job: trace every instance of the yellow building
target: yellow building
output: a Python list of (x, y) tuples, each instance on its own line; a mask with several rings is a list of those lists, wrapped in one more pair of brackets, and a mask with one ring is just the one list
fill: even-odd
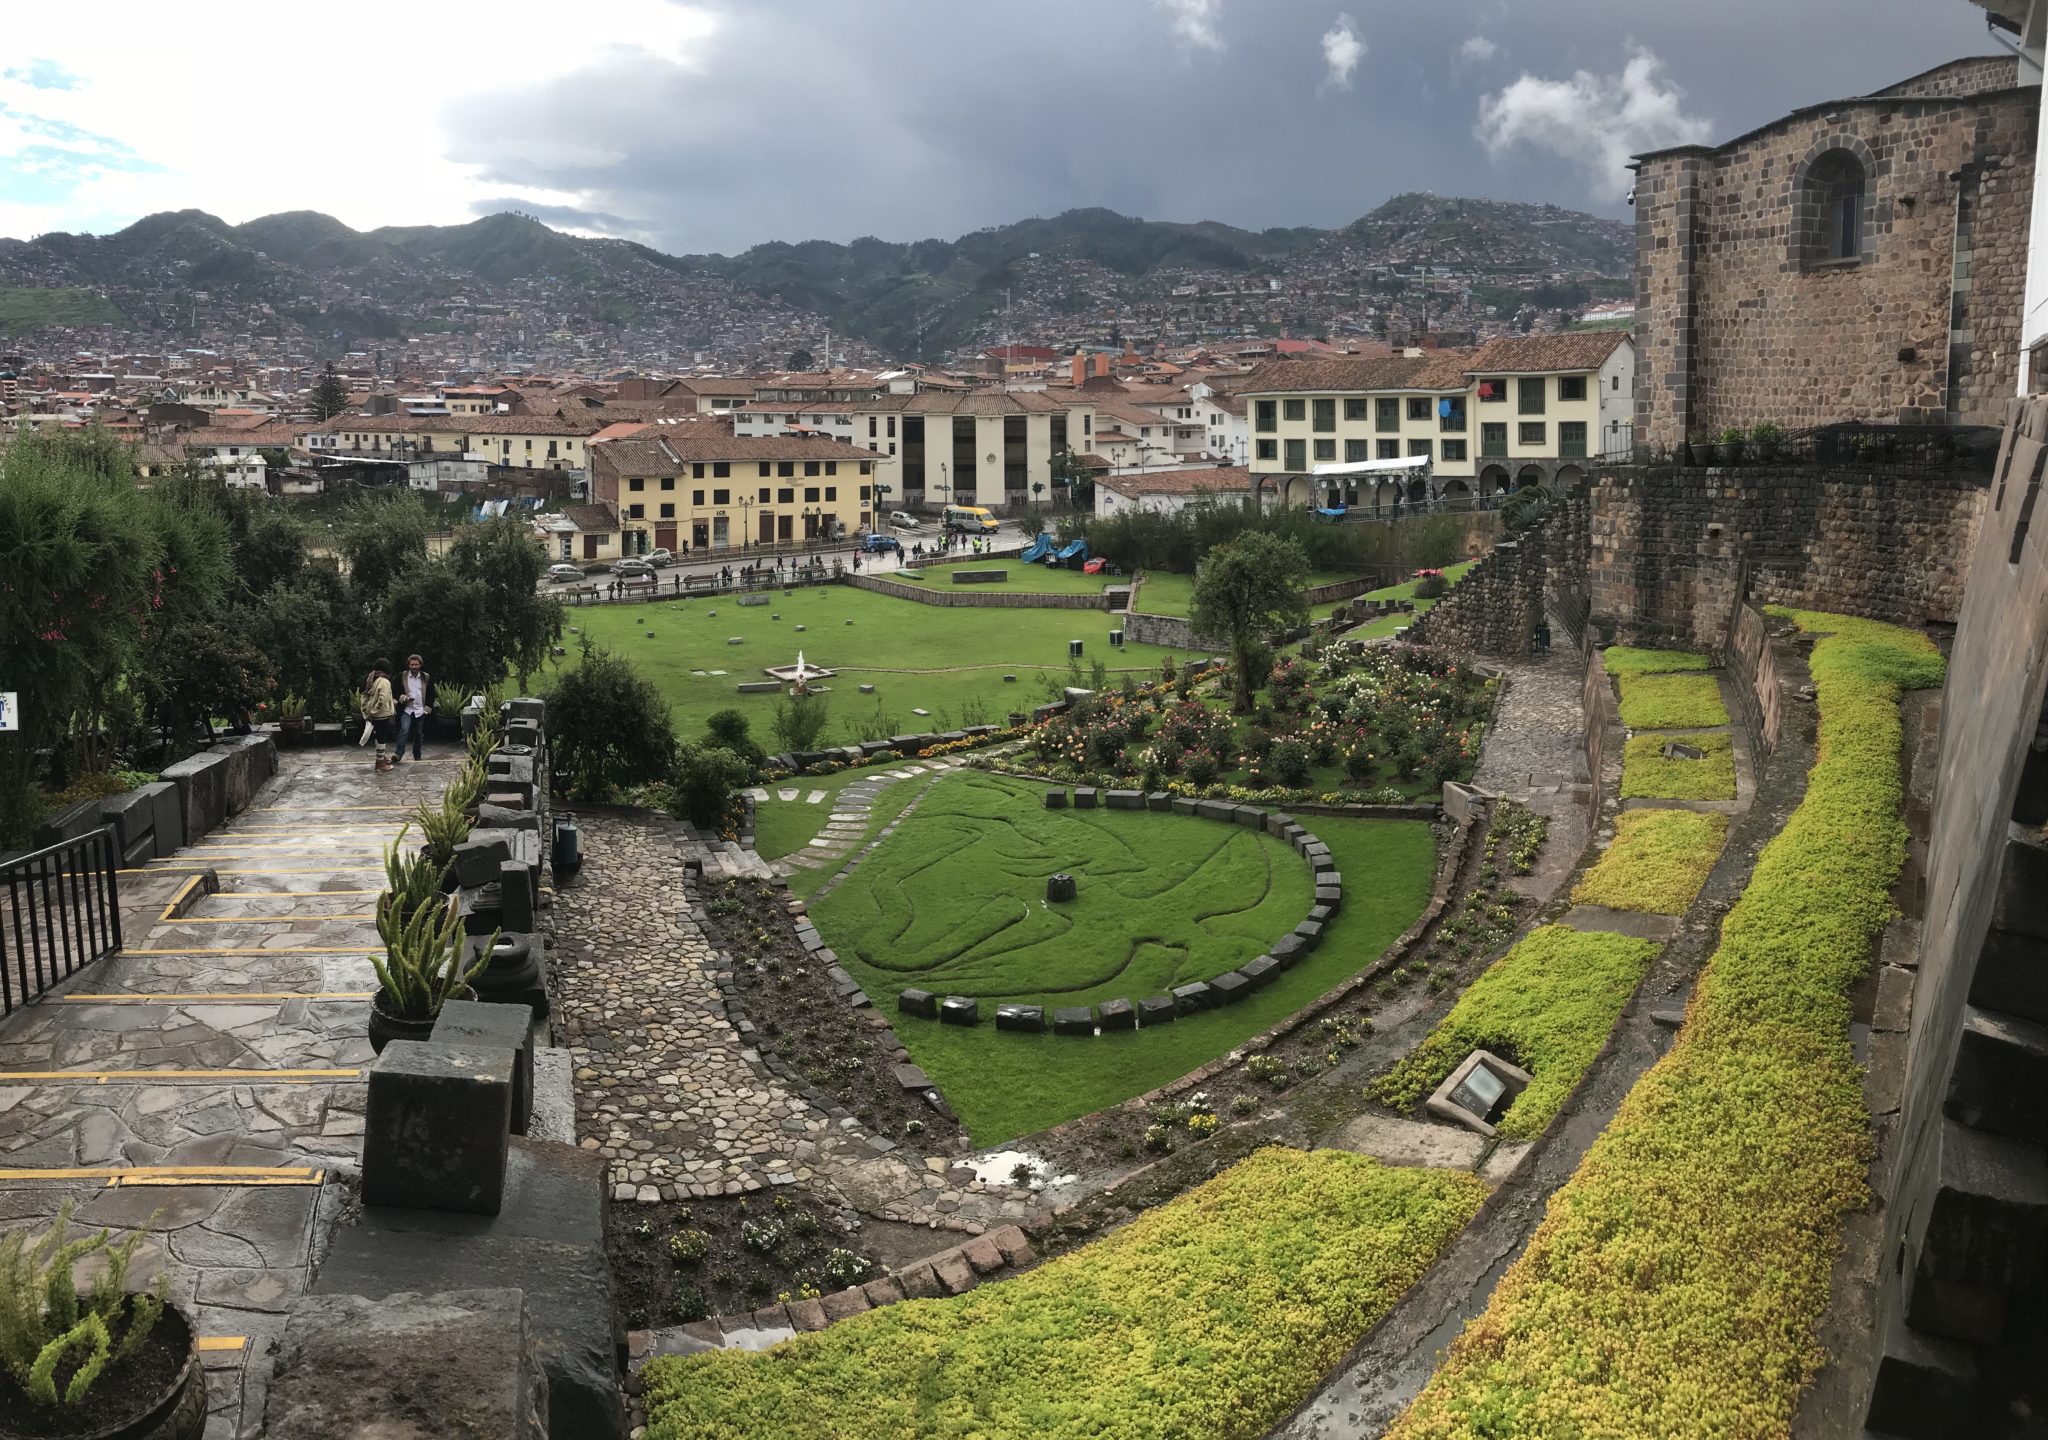
[(609, 422), (601, 417), (505, 415), (393, 416), (344, 415), (298, 431), (299, 442), (314, 452), (408, 459), (431, 455), (479, 458), (493, 465), (518, 468), (581, 471), (588, 465), (588, 440)]
[(824, 438), (735, 436), (720, 420), (649, 426), (632, 437), (605, 440), (592, 447), (592, 501), (615, 508), (621, 529), (620, 551), (629, 555), (663, 547), (673, 552), (736, 551), (842, 537), (875, 526), (874, 489), (879, 458), (868, 450)]

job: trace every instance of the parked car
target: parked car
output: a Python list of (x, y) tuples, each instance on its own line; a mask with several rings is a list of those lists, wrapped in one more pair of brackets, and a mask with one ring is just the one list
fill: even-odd
[(575, 564), (559, 563), (549, 567), (547, 574), (549, 582), (555, 584), (573, 583), (582, 579), (584, 572)]
[(674, 563), (675, 558), (672, 552), (666, 548), (656, 548), (643, 557), (650, 566), (657, 568), (664, 568)]
[(641, 558), (626, 558), (618, 561), (614, 567), (614, 573), (622, 577), (651, 577), (654, 573), (654, 567), (648, 560)]
[(891, 512), (889, 522), (894, 528), (914, 530), (922, 527), (919, 520), (908, 512), (900, 511)]
[(876, 533), (868, 533), (861, 538), (861, 551), (868, 553), (890, 553), (901, 554), (903, 547), (901, 542), (892, 536)]

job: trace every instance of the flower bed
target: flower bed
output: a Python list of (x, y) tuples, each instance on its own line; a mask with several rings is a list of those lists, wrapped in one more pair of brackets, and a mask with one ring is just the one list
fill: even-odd
[(1672, 1050), (1646, 1074), (1551, 1204), (1543, 1224), (1425, 1391), (1387, 1434), (1397, 1440), (1484, 1435), (1653, 1435), (1745, 1440), (1786, 1435), (1800, 1394), (1825, 1358), (1816, 1342), (1844, 1214), (1864, 1203), (1870, 1132), (1849, 1037), (1849, 990), (1869, 964), (1905, 853), (1899, 766), (1901, 689), (1939, 684), (1943, 662), (1927, 637), (1876, 622), (1773, 609), (1819, 637), (1811, 663), (1819, 704), (1818, 756), (1804, 799), (1760, 857), (1748, 887), (1728, 916)]
[(755, 1354), (732, 1350), (650, 1362), (645, 1372), (652, 1435), (660, 1440), (827, 1440), (969, 1435), (991, 1440), (1063, 1440), (1105, 1436), (1256, 1437), (1287, 1415), (1366, 1330), (1379, 1321), (1477, 1210), (1486, 1189), (1472, 1174), (1390, 1167), (1344, 1152), (1267, 1149), (1096, 1243), (1020, 1276), (949, 1299), (895, 1303)]
[(1704, 727), (1729, 724), (1729, 717), (1720, 697), (1718, 682), (1710, 675), (1685, 673), (1627, 675), (1620, 680), (1620, 718), (1630, 729), (1660, 729)]
[(1691, 652), (1635, 648), (1624, 646), (1613, 646), (1602, 651), (1602, 660), (1608, 674), (1619, 677), (1705, 670), (1711, 668), (1711, 660), (1707, 655)]
[(1535, 929), (1472, 984), (1421, 1046), (1368, 1086), (1368, 1096), (1399, 1109), (1411, 1108), (1432, 1091), (1473, 1049), (1485, 1049), (1530, 1071), (1533, 1080), (1498, 1121), (1497, 1129), (1507, 1139), (1530, 1139), (1544, 1130), (1595, 1058), (1659, 947), (1658, 942), (1605, 932), (1581, 932), (1558, 924)]
[[(1633, 736), (1626, 741), (1620, 797), (1680, 800), (1733, 800), (1737, 790), (1731, 737), (1726, 733), (1677, 734), (1664, 733)], [(1676, 741), (1704, 750), (1705, 758), (1698, 760), (1667, 758), (1662, 752), (1665, 745)]]
[(1678, 915), (1690, 906), (1717, 860), (1726, 837), (1728, 821), (1724, 815), (1681, 810), (1641, 809), (1621, 813), (1614, 841), (1572, 893), (1574, 903), (1604, 906), (1610, 909)]

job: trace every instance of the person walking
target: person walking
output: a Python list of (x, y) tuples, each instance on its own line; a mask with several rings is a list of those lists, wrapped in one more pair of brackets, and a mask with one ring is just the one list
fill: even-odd
[(395, 708), (390, 678), (391, 666), (389, 660), (379, 659), (373, 665), (364, 683), (361, 705), (362, 714), (371, 729), (375, 742), (375, 773), (387, 773), (393, 766), (387, 750), (395, 734)]
[(397, 736), (393, 759), (394, 766), (402, 763), (409, 738), (415, 762), (422, 760), (422, 744), (426, 718), (433, 705), (433, 679), (424, 669), (421, 655), (413, 654), (408, 657), (405, 671), (399, 677), (399, 694), (394, 696), (397, 707)]

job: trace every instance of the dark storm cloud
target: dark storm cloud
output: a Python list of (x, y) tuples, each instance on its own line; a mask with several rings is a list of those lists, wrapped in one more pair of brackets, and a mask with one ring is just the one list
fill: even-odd
[(623, 47), (601, 66), (463, 102), (446, 115), (452, 159), (481, 166), (485, 183), (548, 195), (553, 204), (511, 203), (564, 224), (645, 241), (675, 253), (736, 249), (767, 240), (946, 237), (1027, 216), (1092, 205), (1157, 219), (1215, 219), (1249, 227), (1342, 224), (1403, 190), (1542, 200), (1622, 215), (1616, 168), (1630, 148), (1732, 136), (1802, 103), (1865, 92), (1959, 55), (1993, 51), (1979, 8), (1965, 0), (1723, 0), (1711, 6), (1624, 0), (1466, 0), (1398, 10), (1350, 0), (1051, 0), (995, 6), (944, 0), (762, 0), (718, 9), (720, 27), (681, 67)]

